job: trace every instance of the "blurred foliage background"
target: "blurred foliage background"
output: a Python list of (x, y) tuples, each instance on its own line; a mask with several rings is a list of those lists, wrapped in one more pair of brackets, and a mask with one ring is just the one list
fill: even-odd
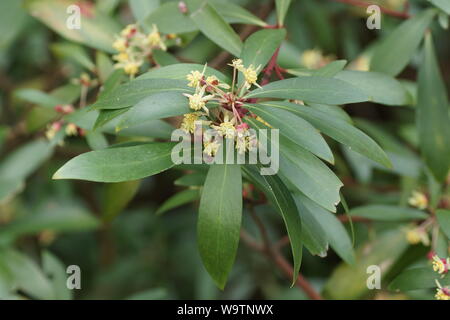
[[(103, 82), (112, 71), (111, 49), (107, 46), (125, 25), (144, 19), (164, 1), (146, 1), (142, 8), (140, 1), (110, 0), (80, 2), (87, 15), (92, 10), (105, 17), (86, 27), (96, 39), (78, 41), (64, 33), (61, 21), (51, 21), (47, 12), (61, 5), (60, 1), (36, 1), (0, 1), (0, 262), (0, 298), (72, 299), (307, 299), (304, 293), (291, 285), (266, 257), (241, 243), (230, 280), (224, 292), (217, 289), (202, 266), (196, 247), (195, 233), (197, 208), (195, 202), (170, 210), (163, 215), (155, 214), (161, 205), (184, 186), (197, 185), (177, 180), (187, 171), (174, 170), (136, 182), (112, 184), (51, 180), (53, 173), (68, 160), (81, 153), (113, 143), (126, 142), (133, 138), (156, 139), (167, 134), (167, 126), (153, 127), (149, 132), (113, 134), (84, 130), (82, 134), (65, 138), (63, 143), (47, 141), (45, 133), (59, 115), (54, 105), (80, 104), (80, 95), (89, 102), (95, 100), (97, 89), (83, 86), (82, 80)], [(421, 174), (413, 107), (387, 107), (365, 102), (345, 108), (359, 128), (371, 135), (387, 152), (394, 164), (393, 170), (382, 169), (353, 152), (330, 141), (336, 153), (336, 172), (344, 183), (343, 194), (351, 208), (373, 204), (405, 208), (413, 190), (422, 190), (431, 195), (447, 197), (447, 190), (439, 188), (431, 175)], [(326, 298), (433, 299), (434, 288), (397, 293), (386, 287), (405, 268), (430, 265), (427, 258), (430, 247), (422, 244), (410, 245), (404, 232), (415, 222), (356, 219), (351, 225), (343, 214), (342, 221), (355, 242), (357, 265), (348, 266), (331, 250), (326, 257), (311, 256), (305, 249), (301, 272)], [(375, 46), (382, 37), (392, 32), (403, 20), (383, 14), (381, 30), (367, 30), (365, 9), (329, 0), (292, 0), (285, 22), (289, 37), (282, 45), (278, 62), (282, 68), (316, 68), (336, 59), (346, 59), (353, 70), (366, 70)], [(154, 58), (159, 65), (169, 64), (175, 59), (220, 67), (222, 49), (198, 32), (180, 34), (180, 44)], [(450, 49), (449, 32), (436, 23), (432, 27), (441, 72), (448, 88), (450, 84)], [(231, 0), (272, 24), (277, 20), (273, 1)], [(370, 0), (393, 11), (415, 13), (430, 5), (428, 1), (410, 0)], [(263, 213), (271, 210), (267, 205), (257, 206), (274, 242), (283, 237), (284, 227), (276, 216)], [(365, 286), (367, 264), (383, 265), (383, 289), (371, 291)], [(418, 51), (400, 77), (414, 98), (415, 84), (420, 57)], [(79, 265), (82, 271), (82, 290), (66, 289), (66, 268), (70, 265)], [(245, 213), (243, 227), (257, 237), (256, 226)], [(448, 256), (448, 239), (441, 233), (438, 246), (441, 253)], [(249, 26), (237, 23), (232, 25), (238, 33), (246, 35)]]

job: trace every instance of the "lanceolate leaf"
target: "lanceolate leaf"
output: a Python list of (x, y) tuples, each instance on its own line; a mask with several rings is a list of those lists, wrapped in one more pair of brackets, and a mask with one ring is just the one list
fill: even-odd
[(254, 106), (247, 106), (249, 110), (253, 112), (269, 123), (272, 127), (280, 130), (280, 133), (293, 142), (298, 145), (327, 161), (331, 163), (334, 163), (333, 155), (326, 142), (317, 130), (308, 122), (292, 113), (287, 111), (266, 106), (263, 107), (256, 105)]
[(67, 13), (68, 8), (76, 2), (68, 0), (60, 0), (56, 1), (50, 0), (26, 0), (26, 7), (31, 14), (59, 34), (69, 40), (84, 44), (97, 49), (112, 53), (114, 52), (112, 45), (114, 41), (114, 34), (120, 33), (120, 26), (116, 21), (96, 10), (94, 6), (84, 3), (84, 7), (81, 13), (80, 23), (80, 28), (69, 28), (67, 24), (74, 18), (72, 11), (72, 16)]
[(308, 211), (321, 226), (324, 231), (324, 235), (332, 248), (346, 263), (351, 265), (355, 263), (355, 256), (351, 239), (346, 229), (333, 213), (331, 213), (321, 207), (303, 195), (297, 193), (296, 197), (303, 208)]
[(449, 104), (446, 91), (446, 87), (440, 73), (431, 36), (431, 34), (427, 34), (425, 42), (424, 57), (421, 65), (419, 71), (418, 81), (419, 85), (418, 90), (417, 123), (421, 151), (426, 163), (434, 175), (437, 180), (441, 182), (445, 180), (450, 166), (450, 129)]
[(295, 202), (290, 192), (277, 175), (260, 175), (257, 166), (245, 166), (243, 169), (246, 174), (259, 188), (263, 190), (276, 210), (281, 214), (285, 223), (290, 241), (294, 264), (294, 269), (292, 283), (295, 283), (299, 273), (302, 257), (302, 235), (301, 231), (302, 227), (301, 219)]
[[(177, 63), (178, 64), (173, 64), (163, 67), (153, 69), (141, 75), (137, 79), (141, 80), (146, 79), (165, 79), (184, 80), (186, 85), (189, 83), (186, 79), (187, 75), (192, 71), (197, 71), (202, 72), (206, 66), (199, 64)], [(205, 73), (205, 77), (213, 75), (217, 77), (221, 81), (226, 83), (230, 82), (228, 78), (220, 72), (215, 69), (210, 67), (206, 67)]]
[(268, 24), (263, 21), (254, 15), (247, 10), (238, 5), (237, 5), (230, 1), (214, 0), (209, 0), (209, 2), (217, 11), (224, 19), (227, 23), (235, 23), (250, 24), (257, 25), (263, 27)]
[[(199, 28), (189, 16), (193, 9), (191, 5), (195, 6), (198, 0), (186, 0), (187, 10), (184, 14), (179, 8), (179, 4), (175, 1), (171, 1), (163, 4), (149, 15), (142, 21), (143, 26), (149, 29), (155, 23), (163, 33), (185, 33), (197, 31)], [(225, 2), (221, 0), (209, 0), (210, 4), (220, 15), (227, 23), (239, 23), (252, 24), (261, 26), (265, 26), (267, 24), (243, 8), (230, 2)]]
[(430, 267), (415, 268), (409, 269), (403, 272), (394, 279), (389, 285), (389, 290), (396, 291), (408, 291), (412, 290), (425, 289), (436, 288), (436, 284), (435, 280), (438, 279), (439, 283), (443, 286), (450, 285), (450, 276), (446, 276), (442, 278)]
[(200, 197), (200, 190), (198, 189), (187, 189), (177, 193), (168, 199), (160, 206), (156, 212), (156, 214), (160, 215), (168, 211), (186, 204), (192, 202), (196, 200)]
[(143, 124), (155, 120), (189, 113), (192, 111), (188, 105), (188, 99), (178, 92), (162, 92), (147, 97), (139, 102), (122, 116), (122, 119), (118, 125), (117, 129), (120, 130), (137, 125)]
[(396, 106), (410, 105), (412, 101), (412, 98), (402, 84), (394, 78), (382, 73), (375, 72), (353, 71), (341, 71), (334, 77), (349, 83), (362, 90), (371, 97), (371, 101), (382, 104)]
[(384, 166), (391, 167), (390, 161), (382, 149), (368, 136), (364, 133), (345, 121), (329, 115), (313, 108), (286, 102), (271, 101), (260, 103), (261, 106), (268, 106), (282, 109), (290, 111), (298, 115), (309, 122), (314, 126), (325, 134), (338, 141), (339, 142), (348, 146), (354, 151), (359, 153), (374, 161), (379, 163)]
[(428, 27), (437, 11), (433, 9), (429, 9), (404, 22), (393, 32), (388, 35), (380, 44), (376, 49), (372, 58), (370, 67), (371, 71), (376, 71), (388, 74), (395, 77), (398, 74), (406, 67), (414, 53), (418, 47), (424, 35), (425, 31)]
[(179, 92), (180, 94), (193, 92), (187, 86), (186, 81), (169, 79), (151, 79), (139, 80), (138, 79), (122, 85), (107, 94), (102, 95), (98, 101), (91, 107), (95, 109), (118, 109), (133, 106), (141, 100), (153, 94), (160, 92)]
[(439, 225), (441, 229), (450, 240), (450, 210), (438, 210), (436, 213), (436, 215)]
[(203, 190), (200, 203), (198, 222), (198, 244), (201, 257), (207, 270), (219, 288), (223, 289), (225, 285), (230, 271), (233, 265), (239, 241), (242, 211), (242, 183), (241, 170), (239, 165), (212, 165), (208, 173)]
[(446, 0), (428, 0), (432, 3), (437, 7), (441, 9), (448, 15), (450, 15), (450, 2)]
[(242, 43), (239, 37), (235, 32), (211, 5), (210, 6), (206, 0), (190, 0), (188, 7), (191, 13), (190, 16), (195, 25), (196, 25), (204, 35), (221, 47), (236, 56), (240, 55), (242, 48)]
[(422, 211), (415, 209), (404, 207), (393, 206), (387, 205), (368, 205), (354, 208), (350, 211), (350, 215), (355, 216), (367, 218), (379, 221), (403, 221), (425, 219), (429, 216)]
[[(245, 67), (252, 65), (256, 68), (260, 65), (259, 73), (264, 68), (279, 46), (280, 46), (286, 35), (285, 29), (264, 29), (254, 33), (245, 41), (240, 58), (242, 59)], [(244, 79), (241, 73), (239, 75), (241, 81)]]
[(128, 204), (133, 198), (137, 192), (139, 188), (140, 184), (140, 180), (134, 180), (130, 181), (122, 182), (118, 183), (108, 184), (105, 189), (103, 198), (102, 215), (102, 220), (108, 222), (113, 220)]
[(118, 147), (88, 152), (74, 158), (69, 161), (54, 174), (53, 179), (75, 179), (102, 182), (119, 182), (139, 179), (159, 173), (174, 166), (171, 157), (172, 148), (176, 145), (173, 143), (149, 143), (136, 146), (126, 147)]
[[(340, 201), (339, 190), (342, 186), (341, 182), (327, 166), (308, 151), (293, 143), (280, 135), (280, 146), (275, 146), (271, 150), (272, 154), (279, 152), (279, 165), (280, 175), (288, 180), (299, 190), (311, 199), (330, 211), (336, 211), (335, 207)], [(246, 118), (246, 120), (254, 129), (267, 129), (264, 125), (252, 118)], [(259, 137), (265, 137), (269, 144), (272, 138), (260, 130)]]
[(291, 0), (276, 0), (276, 7), (278, 24), (281, 26), (285, 25), (284, 24), (284, 20), (288, 10)]
[(337, 60), (329, 63), (323, 67), (318, 69), (297, 68), (293, 69), (287, 69), (286, 71), (291, 74), (299, 77), (306, 76), (314, 76), (331, 77), (335, 76), (338, 72), (342, 71), (345, 66), (348, 62), (345, 60)]
[(277, 81), (264, 86), (263, 88), (257, 89), (249, 93), (246, 98), (269, 98), (292, 99), (302, 100), (310, 102), (329, 104), (342, 104), (362, 102), (370, 99), (368, 95), (356, 87), (349, 84), (341, 80), (332, 78), (311, 76), (312, 77), (300, 77)]

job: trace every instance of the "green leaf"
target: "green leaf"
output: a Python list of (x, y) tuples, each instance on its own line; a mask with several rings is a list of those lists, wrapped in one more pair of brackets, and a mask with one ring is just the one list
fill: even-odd
[(310, 107), (284, 102), (272, 101), (260, 103), (260, 105), (274, 107), (290, 111), (298, 115), (309, 122), (318, 129), (327, 135), (339, 142), (350, 147), (354, 151), (384, 166), (388, 167), (392, 166), (389, 159), (381, 148), (370, 137), (347, 122)]
[(284, 20), (287, 14), (289, 6), (290, 6), (291, 2), (291, 0), (276, 0), (276, 8), (278, 25), (281, 26), (285, 25), (284, 24)]
[(450, 165), (450, 129), (449, 104), (446, 91), (446, 87), (439, 70), (439, 66), (436, 57), (431, 34), (427, 34), (425, 41), (425, 45), (423, 61), (419, 69), (418, 81), (419, 85), (418, 90), (418, 100), (416, 118), (421, 150), (423, 158), (437, 180), (440, 182), (444, 181), (447, 176)]
[(175, 143), (150, 143), (136, 146), (112, 148), (88, 152), (74, 158), (69, 161), (54, 174), (53, 179), (75, 179), (99, 182), (120, 182), (141, 179), (161, 172), (171, 168), (174, 164), (171, 159), (171, 153)]
[(356, 255), (356, 260), (358, 263), (351, 265), (341, 264), (335, 269), (324, 288), (324, 297), (331, 299), (340, 299), (345, 300), (362, 298), (369, 290), (367, 286), (367, 279), (370, 274), (367, 273), (367, 268), (372, 265), (378, 265), (381, 270), (381, 275), (382, 279), (389, 271), (395, 262), (405, 251), (408, 247), (408, 244), (403, 233), (393, 230), (377, 235), (377, 238), (369, 243), (362, 244), (357, 250)]
[(133, 106), (141, 100), (153, 94), (161, 92), (177, 92), (181, 94), (184, 93), (190, 93), (193, 91), (187, 87), (186, 81), (169, 79), (149, 79), (139, 80), (137, 79), (121, 85), (111, 92), (107, 94), (102, 94), (98, 101), (91, 107), (95, 109), (118, 109)]
[(324, 230), (319, 222), (316, 218), (314, 214), (307, 209), (303, 204), (301, 200), (298, 195), (294, 195), (295, 202), (297, 206), (301, 219), (302, 224), (301, 228), (301, 240), (304, 245), (312, 255), (317, 255), (324, 258), (327, 254), (328, 248), (328, 239)]
[(114, 34), (118, 34), (121, 28), (119, 24), (111, 18), (97, 11), (94, 6), (90, 6), (85, 9), (87, 11), (81, 14), (81, 25), (79, 29), (69, 28), (67, 26), (68, 19), (71, 15), (67, 13), (67, 8), (75, 2), (68, 0), (61, 0), (57, 1), (49, 0), (27, 0), (25, 3), (26, 8), (32, 16), (36, 18), (60, 35), (65, 38), (72, 41), (90, 46), (90, 47), (112, 53), (114, 52), (112, 45), (114, 41)]
[(203, 190), (200, 202), (198, 221), (198, 243), (199, 251), (206, 269), (218, 287), (223, 290), (234, 261), (239, 242), (242, 210), (242, 185), (241, 170), (239, 165), (212, 165), (209, 170)]
[(206, 174), (203, 172), (197, 172), (190, 174), (186, 174), (174, 181), (175, 186), (183, 186), (187, 187), (196, 186), (201, 186), (203, 185), (206, 178)]
[(190, 16), (192, 20), (202, 33), (212, 41), (235, 56), (239, 57), (242, 49), (242, 42), (239, 37), (231, 27), (219, 14), (206, 0), (191, 0), (188, 7), (191, 12)]
[(302, 224), (299, 212), (295, 202), (288, 189), (277, 175), (260, 175), (257, 166), (250, 166), (248, 165), (242, 168), (245, 173), (266, 195), (274, 207), (280, 214), (284, 221), (290, 242), (294, 264), (293, 273), (292, 285), (294, 284), (298, 276), (302, 259)]
[(303, 195), (297, 193), (296, 196), (302, 207), (309, 212), (320, 225), (328, 242), (333, 249), (346, 263), (351, 265), (355, 263), (355, 255), (352, 243), (348, 233), (345, 228), (335, 215), (327, 211)]
[(166, 212), (192, 202), (200, 198), (200, 191), (197, 189), (187, 189), (177, 193), (168, 199), (160, 206), (156, 212), (157, 215), (160, 215)]
[(2, 51), (10, 46), (20, 34), (30, 19), (26, 11), (22, 7), (22, 3), (19, 1), (2, 1), (0, 4), (0, 28), (2, 31), (2, 35), (0, 39), (0, 51)]
[(108, 142), (105, 136), (100, 132), (95, 131), (91, 131), (86, 134), (86, 140), (89, 146), (92, 150), (95, 150), (104, 149), (108, 147)]
[(102, 219), (104, 221), (110, 222), (122, 211), (123, 211), (136, 194), (139, 188), (140, 184), (140, 180), (135, 180), (133, 181), (129, 181), (117, 183), (109, 184), (105, 188), (103, 200)]
[(24, 145), (10, 153), (0, 164), (0, 201), (3, 201), (14, 193), (20, 190), (24, 183), (24, 180), (40, 166), (45, 161), (50, 157), (54, 146), (42, 139), (38, 139)]
[(36, 89), (25, 88), (23, 89), (19, 89), (15, 91), (15, 96), (20, 99), (28, 102), (34, 104), (47, 108), (52, 108), (60, 104), (64, 104), (64, 101), (49, 94)]
[[(248, 67), (248, 66), (252, 65), (256, 68), (261, 65), (259, 72), (264, 68), (271, 58), (275, 52), (279, 47), (286, 36), (286, 32), (285, 29), (265, 29), (256, 32), (249, 36), (245, 42), (240, 57), (243, 61), (244, 66)], [(243, 81), (243, 76), (240, 72), (239, 76), (240, 82)]]
[(132, 12), (136, 20), (137, 21), (141, 21), (154, 11), (160, 6), (160, 0), (129, 0), (129, 4)]
[(179, 60), (173, 55), (166, 51), (160, 50), (154, 50), (153, 52), (153, 56), (152, 56), (155, 63), (156, 64), (163, 67), (166, 66), (179, 63)]
[(425, 212), (415, 209), (411, 208), (394, 206), (390, 205), (380, 205), (372, 204), (374, 205), (360, 206), (362, 207), (353, 208), (350, 212), (350, 216), (356, 216), (370, 219), (378, 221), (399, 221), (420, 220), (425, 219), (429, 216)]
[(341, 80), (325, 77), (318, 77), (312, 76), (310, 77), (300, 77), (277, 81), (268, 84), (247, 94), (246, 98), (269, 98), (292, 99), (302, 100), (310, 102), (329, 104), (342, 104), (362, 102), (369, 100), (369, 96), (356, 87)]
[(99, 110), (98, 116), (95, 122), (93, 129), (95, 130), (101, 127), (123, 114), (127, 112), (132, 108), (130, 106), (129, 108), (115, 109), (103, 109)]
[[(206, 66), (200, 64), (178, 63), (158, 68), (154, 68), (138, 77), (137, 80), (152, 79), (163, 79), (184, 80), (187, 87), (188, 82), (186, 79), (187, 75), (192, 71), (197, 71), (202, 72)], [(221, 82), (230, 83), (230, 80), (224, 75), (220, 72), (210, 67), (206, 67), (205, 76), (215, 75)]]
[[(199, 28), (190, 17), (190, 13), (192, 13), (198, 4), (198, 0), (186, 0), (187, 8), (188, 9), (186, 13), (182, 13), (179, 8), (178, 2), (172, 1), (163, 4), (149, 15), (142, 21), (143, 26), (148, 29), (154, 24), (156, 24), (161, 32), (169, 34), (170, 33), (178, 34), (192, 32), (199, 30)], [(220, 0), (209, 0), (210, 6), (214, 8), (225, 21), (229, 23), (237, 23), (252, 24), (261, 26), (265, 26), (267, 24), (246, 10), (239, 6), (229, 2), (224, 2)]]
[(50, 252), (46, 250), (42, 254), (42, 268), (45, 273), (49, 278), (54, 292), (54, 296), (56, 300), (72, 300), (72, 291), (67, 286), (67, 276), (66, 269), (62, 262), (54, 255)]
[(374, 102), (386, 105), (397, 106), (410, 105), (412, 102), (412, 98), (402, 84), (394, 78), (386, 74), (375, 72), (353, 71), (346, 71), (338, 72), (335, 78), (342, 80), (360, 89), (371, 97), (370, 100)]
[(390, 134), (387, 130), (371, 122), (358, 118), (354, 119), (354, 121), (357, 126), (372, 137), (385, 151), (391, 161), (393, 166), (390, 170), (375, 163), (371, 162), (367, 163), (371, 166), (374, 166), (380, 169), (397, 173), (405, 176), (416, 177), (420, 174), (423, 166), (421, 161), (416, 153), (413, 152), (394, 136)]
[[(331, 211), (336, 211), (335, 207), (340, 201), (339, 190), (343, 184), (327, 166), (308, 151), (293, 143), (282, 136), (280, 138), (280, 145), (271, 150), (272, 154), (279, 152), (279, 165), (280, 175), (288, 180), (299, 190), (311, 199), (327, 209)], [(267, 129), (264, 125), (252, 118), (246, 118), (246, 121), (255, 129)], [(264, 135), (268, 142), (271, 141), (271, 137), (267, 136), (264, 132), (260, 131), (260, 137)]]
[(442, 209), (436, 211), (436, 215), (439, 225), (441, 229), (450, 240), (450, 210), (442, 210)]
[(27, 256), (17, 251), (8, 249), (0, 249), (0, 263), (6, 265), (7, 268), (12, 276), (16, 289), (20, 289), (27, 294), (36, 299), (53, 299), (55, 298), (53, 289), (49, 280), (39, 268), (36, 263)]
[(323, 67), (316, 69), (299, 68), (291, 69), (287, 69), (286, 71), (291, 74), (299, 77), (306, 76), (315, 76), (330, 77), (334, 77), (338, 72), (342, 71), (346, 64), (347, 64), (347, 60), (337, 60), (329, 63)]
[(248, 24), (255, 25), (263, 27), (267, 26), (267, 23), (266, 23), (242, 7), (231, 2), (220, 0), (209, 0), (210, 5), (216, 9), (219, 14), (223, 17), (226, 22), (231, 23), (235, 23)]
[(440, 278), (439, 274), (433, 271), (432, 267), (431, 266), (427, 267), (415, 268), (409, 269), (404, 271), (393, 280), (389, 285), (389, 290), (396, 291), (406, 291), (422, 289), (429, 289), (437, 287), (435, 280), (437, 279), (442, 286), (446, 286), (450, 285), (450, 276), (445, 276), (444, 278)]
[(370, 67), (371, 71), (376, 71), (388, 74), (388, 75), (395, 76), (401, 72), (406, 67), (419, 45), (423, 37), (426, 30), (436, 14), (436, 10), (432, 9), (428, 9), (412, 18), (405, 21), (384, 39), (381, 42), (375, 50), (372, 58)]
[(279, 129), (281, 134), (296, 144), (329, 162), (334, 163), (333, 155), (325, 140), (315, 128), (308, 122), (288, 111), (278, 109), (267, 106), (262, 107), (258, 105), (252, 106), (246, 105), (247, 108), (266, 121), (274, 128)]
[(98, 72), (98, 76), (101, 83), (104, 84), (108, 79), (114, 72), (114, 67), (113, 63), (109, 57), (108, 56), (108, 55), (100, 51), (96, 51), (96, 69)]
[(0, 229), (2, 237), (6, 237), (14, 239), (20, 236), (40, 233), (45, 230), (49, 230), (57, 232), (64, 232), (85, 231), (94, 229), (99, 227), (99, 220), (90, 214), (82, 207), (68, 203), (61, 204), (50, 201), (47, 202), (35, 209), (31, 209), (31, 213), (11, 223)]
[(66, 59), (70, 60), (91, 71), (95, 71), (95, 65), (92, 61), (85, 49), (80, 45), (72, 43), (66, 42), (56, 43), (51, 45), (51, 49), (55, 56), (61, 59)]
[(192, 112), (188, 105), (188, 101), (186, 97), (177, 92), (162, 92), (147, 97), (140, 101), (123, 115), (121, 121), (118, 125), (117, 130), (121, 130), (125, 128), (143, 124), (158, 119), (181, 115)]
[(432, 4), (444, 11), (446, 14), (450, 15), (450, 2), (447, 0), (429, 0)]

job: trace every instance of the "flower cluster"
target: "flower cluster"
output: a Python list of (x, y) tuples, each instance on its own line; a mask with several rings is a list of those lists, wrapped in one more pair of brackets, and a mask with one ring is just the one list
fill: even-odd
[(407, 241), (411, 244), (415, 245), (421, 243), (426, 246), (430, 245), (430, 242), (429, 237), (427, 232), (424, 228), (418, 227), (414, 228), (413, 228), (406, 231), (406, 235)]
[(114, 54), (113, 59), (118, 62), (115, 65), (116, 68), (121, 68), (132, 77), (136, 75), (147, 57), (149, 57), (154, 49), (168, 50), (164, 40), (168, 37), (162, 37), (156, 25), (153, 25), (152, 30), (148, 35), (140, 31), (136, 25), (132, 24), (125, 28), (113, 43), (113, 48), (119, 52), (115, 56)]
[(426, 196), (426, 195), (421, 192), (415, 191), (413, 191), (412, 195), (408, 200), (409, 205), (410, 205), (419, 209), (422, 210), (426, 209), (428, 206), (428, 200)]
[(311, 49), (309, 50), (305, 50), (302, 54), (300, 58), (301, 64), (307, 68), (310, 69), (317, 69), (322, 67), (335, 60), (335, 57), (334, 57), (330, 55), (328, 56), (324, 56), (321, 50), (315, 49)]
[[(66, 136), (79, 136), (77, 135), (83, 136), (85, 135), (85, 131), (73, 123), (66, 123), (62, 120), (58, 120), (53, 122), (48, 125), (45, 134), (48, 140), (53, 140), (57, 134), (60, 130), (64, 129)], [(68, 105), (58, 105), (54, 107), (54, 110), (62, 115), (66, 115), (74, 112), (75, 110), (72, 105), (66, 104)]]
[(436, 290), (435, 298), (438, 300), (450, 300), (450, 289), (447, 287), (442, 287), (440, 283), (436, 280), (437, 287)]
[(435, 253), (432, 257), (432, 266), (434, 271), (442, 275), (448, 273), (450, 266), (450, 258), (444, 259), (445, 258), (441, 258), (437, 255)]
[[(231, 139), (235, 139), (235, 146), (238, 152), (242, 154), (256, 146), (257, 141), (255, 135), (251, 134), (248, 125), (241, 120), (248, 112), (244, 107), (246, 100), (244, 97), (247, 92), (253, 85), (259, 87), (258, 81), (258, 73), (261, 66), (255, 68), (252, 64), (245, 68), (241, 59), (235, 59), (229, 65), (233, 67), (233, 78), (231, 86), (226, 83), (222, 82), (214, 75), (205, 75), (206, 65), (202, 72), (196, 70), (191, 72), (185, 77), (188, 81), (187, 86), (195, 89), (194, 94), (184, 94), (189, 100), (189, 106), (194, 112), (185, 114), (181, 125), (181, 129), (188, 133), (195, 133), (196, 129), (196, 124), (209, 126), (210, 129), (214, 129), (217, 134), (220, 138)], [(206, 131), (202, 138), (204, 147), (203, 152), (209, 156), (213, 156), (218, 152), (222, 140)], [(207, 106), (208, 102), (219, 106), (211, 111)], [(242, 82), (238, 85), (238, 77), (239, 71), (242, 75)]]

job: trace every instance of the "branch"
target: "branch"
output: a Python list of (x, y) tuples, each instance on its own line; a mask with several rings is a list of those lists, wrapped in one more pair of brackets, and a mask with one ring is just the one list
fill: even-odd
[[(381, 12), (387, 15), (402, 19), (406, 19), (410, 18), (410, 15), (405, 11), (406, 12), (401, 12), (389, 9), (384, 7), (378, 6), (379, 7)], [(333, 1), (342, 3), (347, 4), (358, 7), (366, 8), (372, 4), (364, 1), (358, 0), (331, 0)], [(405, 10), (409, 7), (405, 6)]]
[[(250, 212), (260, 232), (263, 242), (262, 246), (245, 231), (241, 231), (241, 239), (251, 248), (256, 251), (266, 254), (269, 259), (273, 261), (278, 268), (282, 271), (287, 278), (291, 279), (293, 276), (293, 267), (282, 255), (279, 250), (280, 248), (279, 243), (275, 245), (271, 245), (267, 230), (254, 210), (253, 206), (250, 207)], [(302, 275), (298, 275), (295, 284), (305, 292), (310, 299), (315, 300), (324, 300), (321, 296)], [(281, 242), (285, 242), (283, 239)]]

